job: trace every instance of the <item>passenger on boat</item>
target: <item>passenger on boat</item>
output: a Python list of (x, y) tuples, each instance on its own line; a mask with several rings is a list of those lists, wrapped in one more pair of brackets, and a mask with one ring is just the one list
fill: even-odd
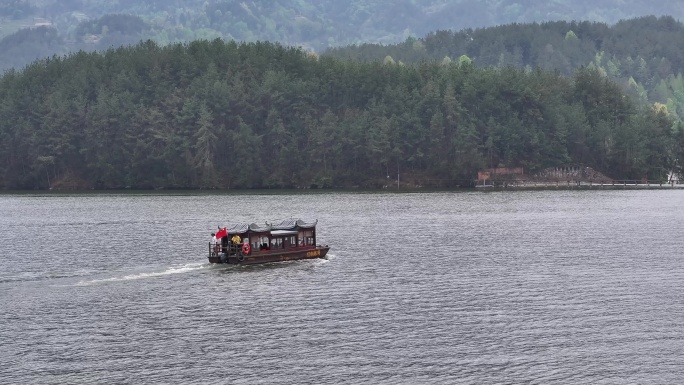
[(215, 236), (215, 233), (211, 233), (211, 237), (210, 241), (211, 247), (212, 252), (217, 253), (218, 253), (218, 249), (217, 240)]

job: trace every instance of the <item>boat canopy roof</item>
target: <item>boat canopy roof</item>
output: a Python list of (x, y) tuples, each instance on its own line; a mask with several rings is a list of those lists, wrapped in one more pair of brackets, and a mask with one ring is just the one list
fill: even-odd
[[(318, 220), (308, 222), (300, 219), (289, 219), (278, 222), (260, 224), (254, 223), (249, 224), (243, 223), (226, 226), (227, 234), (243, 234), (249, 231), (255, 233), (262, 233), (271, 232), (275, 230), (290, 230), (295, 232), (299, 229), (304, 229), (315, 228)], [(280, 235), (285, 234), (281, 232)]]
[(289, 230), (301, 228), (314, 228), (316, 225), (318, 220), (311, 222), (307, 222), (301, 219), (286, 219), (277, 224), (272, 224), (272, 228), (275, 230)]
[(233, 224), (226, 227), (227, 233), (230, 234), (243, 234), (249, 231), (254, 232), (268, 232), (271, 230), (271, 226), (268, 224), (260, 224), (254, 223), (250, 224), (244, 223), (237, 224)]

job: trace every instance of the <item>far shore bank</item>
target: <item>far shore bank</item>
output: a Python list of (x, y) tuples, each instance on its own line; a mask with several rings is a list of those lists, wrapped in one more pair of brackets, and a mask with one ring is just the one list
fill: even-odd
[(532, 190), (536, 189), (543, 190), (564, 189), (601, 190), (603, 189), (608, 190), (613, 189), (617, 190), (634, 189), (642, 190), (647, 189), (663, 190), (666, 189), (684, 189), (684, 184), (660, 182), (618, 181), (600, 183), (581, 181), (574, 181), (536, 182), (526, 181), (524, 182), (517, 181), (493, 185), (477, 185), (476, 190)]
[(355, 187), (313, 188), (282, 188), (260, 189), (133, 189), (52, 189), (14, 190), (0, 189), (0, 195), (15, 195), (20, 194), (33, 195), (61, 195), (65, 194), (82, 195), (112, 194), (141, 195), (195, 195), (234, 194), (238, 195), (249, 194), (288, 194), (292, 193), (305, 194), (348, 193), (372, 193), (395, 192), (416, 193), (423, 192), (427, 193), (438, 192), (470, 192), (541, 190), (677, 190), (684, 189), (684, 183), (638, 183), (634, 181), (624, 181), (609, 183), (599, 183), (571, 181), (567, 182), (519, 182), (512, 182), (471, 186), (449, 187), (408, 186), (376, 188)]

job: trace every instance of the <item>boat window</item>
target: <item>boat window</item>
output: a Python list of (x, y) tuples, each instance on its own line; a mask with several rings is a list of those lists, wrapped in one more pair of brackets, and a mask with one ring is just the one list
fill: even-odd
[(267, 250), (270, 248), (269, 245), (269, 241), (268, 237), (263, 236), (259, 238), (258, 242), (258, 246), (259, 250)]

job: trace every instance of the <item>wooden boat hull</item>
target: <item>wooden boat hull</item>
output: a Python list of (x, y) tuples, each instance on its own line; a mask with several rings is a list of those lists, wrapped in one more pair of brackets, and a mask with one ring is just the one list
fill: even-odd
[(297, 260), (325, 258), (330, 248), (327, 246), (319, 246), (321, 245), (304, 248), (277, 250), (270, 250), (254, 251), (247, 255), (232, 255), (226, 256), (220, 253), (218, 254), (213, 253), (209, 255), (209, 263), (249, 265)]

